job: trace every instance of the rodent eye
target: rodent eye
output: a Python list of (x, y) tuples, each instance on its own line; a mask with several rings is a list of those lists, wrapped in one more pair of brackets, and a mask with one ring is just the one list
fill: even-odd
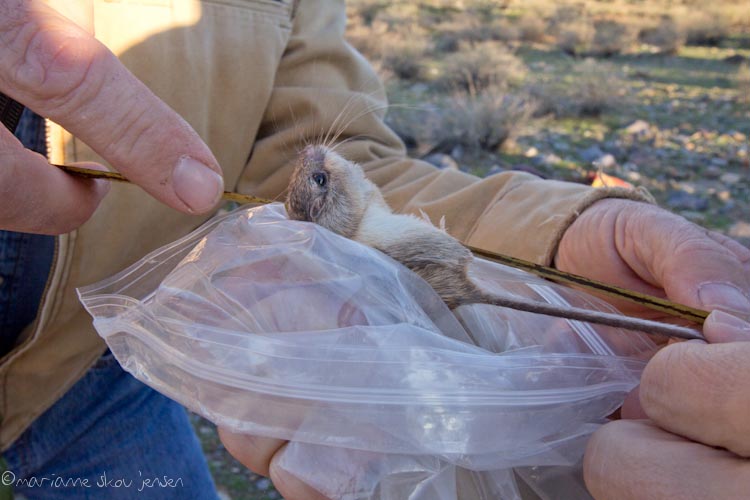
[(323, 172), (316, 172), (311, 175), (312, 179), (318, 186), (323, 187), (327, 184), (327, 175)]

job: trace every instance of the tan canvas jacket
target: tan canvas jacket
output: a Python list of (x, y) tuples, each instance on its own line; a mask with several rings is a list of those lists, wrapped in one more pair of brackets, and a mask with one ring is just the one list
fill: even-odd
[[(383, 123), (385, 97), (372, 68), (343, 39), (346, 9), (342, 0), (92, 0), (96, 36), (111, 49), (134, 74), (192, 124), (214, 152), (224, 170), (227, 189), (273, 198), (284, 190), (291, 171), (290, 159), (305, 141), (315, 141), (330, 133), (340, 134), (338, 141), (353, 137), (341, 150), (348, 157), (361, 163), (397, 211), (424, 211), (436, 221), (444, 215), (449, 232), (470, 244), (550, 264), (561, 235), (578, 214), (594, 201), (606, 196), (639, 197), (629, 192), (593, 190), (580, 185), (543, 181), (524, 173), (505, 173), (482, 180), (454, 170), (440, 170), (406, 157), (402, 143)], [(117, 272), (153, 250), (193, 230), (207, 218), (181, 214), (149, 198), (137, 186), (115, 185), (92, 219), (76, 231), (58, 237), (55, 260), (36, 322), (25, 330), (16, 348), (0, 361), (0, 449), (5, 450), (39, 414), (46, 410), (86, 372), (106, 348), (75, 296), (75, 287), (93, 283)], [(100, 160), (87, 146), (56, 125), (49, 124), (49, 157), (55, 163)]]

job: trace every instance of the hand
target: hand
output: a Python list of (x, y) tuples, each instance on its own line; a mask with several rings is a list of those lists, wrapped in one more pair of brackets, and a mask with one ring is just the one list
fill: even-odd
[(592, 495), (598, 500), (653, 499), (669, 498), (690, 499), (736, 499), (747, 498), (750, 486), (750, 391), (750, 325), (718, 310), (710, 315), (704, 327), (706, 338), (715, 344), (706, 345), (699, 341), (677, 343), (662, 349), (648, 364), (643, 374), (640, 389), (640, 399), (622, 410), (625, 418), (648, 418), (651, 420), (621, 420), (607, 424), (595, 433), (589, 442), (584, 459), (585, 481)]
[[(594, 434), (587, 448), (584, 465), (586, 484), (598, 500), (669, 498), (744, 498), (750, 489), (750, 474), (744, 457), (750, 456), (750, 420), (746, 417), (750, 403), (750, 343), (738, 341), (750, 339), (750, 325), (720, 311), (714, 311), (706, 322), (703, 333), (716, 346), (693, 342), (674, 344), (660, 351), (647, 365), (640, 388), (630, 395), (623, 406), (622, 415), (625, 419), (646, 418), (651, 420), (622, 420), (608, 424)], [(679, 217), (653, 206), (622, 200), (602, 200), (586, 210), (564, 235), (555, 261), (558, 268), (708, 310), (725, 309), (745, 318), (750, 312), (750, 250), (719, 234), (707, 231)], [(626, 313), (659, 318), (659, 314), (622, 301), (617, 306)]]
[[(40, 115), (51, 118), (89, 145), (115, 168), (159, 200), (176, 209), (190, 213), (207, 212), (219, 201), (223, 187), (221, 170), (211, 152), (191, 127), (129, 72), (110, 51), (84, 30), (38, 0), (0, 0), (0, 91), (22, 103)], [(106, 192), (106, 182), (74, 178), (50, 166), (42, 156), (26, 150), (4, 127), (0, 132), (0, 191), (4, 197), (0, 209), (0, 228), (28, 232), (59, 233), (70, 231), (88, 219)]]
[(287, 442), (282, 440), (233, 433), (219, 427), (219, 436), (227, 451), (245, 466), (257, 474), (270, 477), (275, 487), (285, 500), (328, 500), (325, 496), (278, 465), (278, 458), (282, 453)]
[[(699, 227), (678, 216), (652, 205), (617, 199), (606, 199), (596, 203), (583, 212), (563, 236), (554, 264), (559, 269), (675, 301), (690, 306), (707, 310), (720, 309), (732, 311), (741, 316), (750, 314), (750, 250), (726, 237)], [(615, 304), (624, 312), (654, 319), (673, 319), (623, 300)]]

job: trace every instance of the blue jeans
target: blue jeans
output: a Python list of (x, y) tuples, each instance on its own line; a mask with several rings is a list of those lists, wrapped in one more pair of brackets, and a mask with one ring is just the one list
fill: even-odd
[[(8, 469), (2, 478), (4, 485), (11, 484), (15, 493), (31, 500), (84, 499), (217, 499), (217, 494), (199, 443), (183, 407), (153, 390), (123, 371), (110, 353), (106, 353), (67, 393), (33, 423), (3, 454)], [(34, 319), (50, 268), (55, 238), (0, 230), (0, 356), (11, 349), (22, 329)], [(43, 136), (39, 118), (25, 112), (19, 128), (19, 136), (27, 147), (40, 151)]]
[(4, 455), (15, 493), (31, 500), (84, 499), (137, 499), (174, 500), (189, 499), (210, 500), (218, 497), (199, 443), (183, 407), (146, 386), (122, 370), (112, 355), (107, 353), (54, 405), (31, 425)]

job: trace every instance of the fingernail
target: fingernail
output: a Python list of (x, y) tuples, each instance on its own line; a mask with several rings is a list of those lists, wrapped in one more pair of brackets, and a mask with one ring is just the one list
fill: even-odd
[(188, 156), (182, 156), (173, 172), (172, 180), (175, 193), (193, 212), (202, 213), (214, 207), (218, 202), (223, 192), (223, 179), (219, 174), (202, 163)]
[(737, 317), (723, 311), (713, 311), (706, 319), (706, 321), (727, 329), (737, 330), (744, 333), (745, 335), (750, 336), (750, 323)]
[(704, 307), (710, 310), (719, 309), (726, 311), (735, 311), (741, 314), (746, 314), (750, 313), (750, 299), (746, 293), (736, 286), (732, 284), (723, 282), (711, 282), (700, 285), (698, 292), (699, 298)]
[(108, 194), (111, 189), (111, 182), (107, 180), (101, 179), (97, 179), (93, 182), (95, 182), (96, 188), (95, 188), (98, 193), (100, 198), (102, 198)]

